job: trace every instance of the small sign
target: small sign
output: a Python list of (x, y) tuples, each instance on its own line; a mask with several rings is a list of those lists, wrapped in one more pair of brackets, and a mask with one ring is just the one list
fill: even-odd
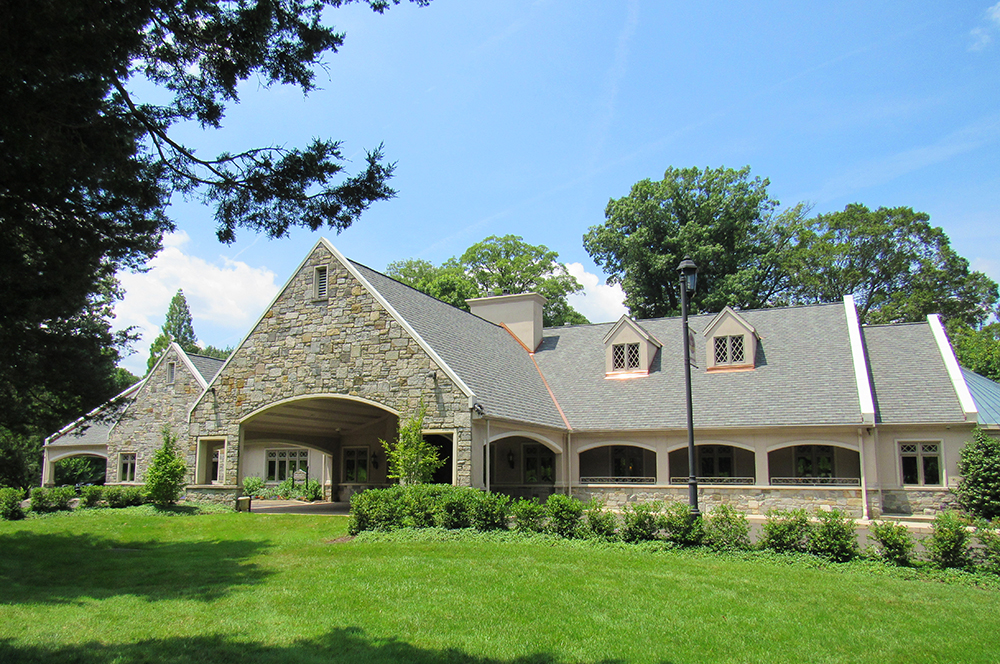
[(297, 483), (301, 483), (305, 481), (307, 476), (304, 470), (298, 469), (293, 474), (293, 480)]

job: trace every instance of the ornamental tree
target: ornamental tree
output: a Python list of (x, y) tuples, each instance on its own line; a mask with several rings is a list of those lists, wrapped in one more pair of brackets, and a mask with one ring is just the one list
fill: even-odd
[(403, 485), (427, 483), (431, 481), (436, 470), (446, 463), (440, 456), (437, 448), (425, 440), (422, 433), (423, 423), (426, 413), (426, 408), (422, 403), (419, 411), (400, 424), (396, 441), (392, 442), (379, 439), (387, 455), (387, 478), (396, 479)]
[(955, 490), (957, 496), (962, 507), (974, 515), (991, 520), (1000, 515), (1000, 440), (987, 435), (983, 430), (977, 427), (973, 432), (972, 440), (967, 442), (960, 453), (959, 468), (961, 478)]

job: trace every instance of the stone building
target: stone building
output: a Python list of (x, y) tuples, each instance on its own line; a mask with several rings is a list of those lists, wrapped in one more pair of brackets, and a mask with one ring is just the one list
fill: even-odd
[[(688, 470), (682, 332), (679, 318), (542, 328), (542, 297), (529, 294), (469, 300), (472, 313), (459, 310), (343, 257), (328, 241), (319, 241), (227, 362), (187, 355), (174, 344), (142, 382), (123, 395), (100, 422), (78, 421), (46, 440), (45, 481), (52, 483), (52, 462), (79, 453), (108, 458), (108, 483), (139, 483), (166, 427), (179, 438), (189, 466), (188, 499), (233, 500), (246, 476), (278, 483), (299, 469), (323, 484), (327, 499), (346, 500), (356, 491), (386, 484), (385, 454), (380, 441), (393, 439), (399, 421), (426, 407), (425, 434), (448, 461), (435, 480), (542, 499), (555, 491), (600, 498), (615, 508), (634, 500), (687, 499)], [(953, 504), (959, 451), (979, 419), (977, 406), (936, 315), (917, 325), (860, 326), (851, 297), (841, 303), (693, 316), (694, 346), (692, 377), (698, 479), (702, 508), (725, 502), (756, 515), (773, 508), (844, 509), (858, 517), (933, 512)]]

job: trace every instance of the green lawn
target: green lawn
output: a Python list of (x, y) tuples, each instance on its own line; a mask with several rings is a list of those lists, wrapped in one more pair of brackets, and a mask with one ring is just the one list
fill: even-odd
[(0, 662), (62, 662), (131, 664), (135, 662), (290, 663), (295, 662), (542, 663), (559, 662), (1000, 662), (1000, 591), (769, 562), (533, 542), (333, 541), (346, 533), (346, 518), (290, 515), (220, 514), (168, 518), (144, 515), (140, 510), (105, 510), (0, 524)]

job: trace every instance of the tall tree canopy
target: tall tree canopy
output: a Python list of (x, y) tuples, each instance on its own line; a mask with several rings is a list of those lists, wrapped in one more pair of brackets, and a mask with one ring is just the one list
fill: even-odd
[(586, 323), (587, 319), (568, 304), (566, 296), (583, 288), (557, 259), (559, 254), (542, 245), (529, 245), (519, 235), (491, 236), (467, 249), (460, 258), (453, 258), (438, 267), (419, 258), (389, 263), (387, 274), (426, 293), (468, 311), (465, 299), (495, 295), (537, 292), (548, 299), (543, 312), (543, 324), (547, 326)]
[[(233, 242), (237, 227), (281, 237), (292, 227), (346, 229), (371, 203), (395, 195), (388, 182), (394, 167), (383, 159), (381, 148), (372, 149), (360, 173), (344, 177), (340, 142), (318, 138), (304, 148), (241, 146), (213, 157), (204, 157), (169, 134), (174, 125), (192, 120), (206, 129), (221, 128), (226, 104), (237, 103), (239, 83), (254, 78), (264, 85), (291, 84), (309, 92), (324, 55), (339, 50), (345, 35), (322, 23), (324, 12), (353, 0), (39, 0), (0, 3), (0, 230), (0, 349), (0, 426), (45, 428), (107, 396), (99, 384), (116, 359), (108, 318), (109, 297), (114, 300), (113, 275), (121, 268), (137, 268), (159, 251), (163, 233), (174, 228), (164, 210), (173, 192), (197, 196), (214, 205), (219, 240)], [(166, 97), (155, 104), (136, 95), (143, 83), (153, 83)], [(401, 0), (361, 0), (380, 13)], [(95, 361), (109, 366), (93, 372)]]
[(802, 214), (801, 206), (781, 216), (775, 214), (778, 203), (767, 196), (768, 180), (751, 176), (749, 167), (737, 170), (726, 168), (670, 168), (661, 181), (642, 180), (633, 186), (628, 196), (610, 201), (605, 210), (606, 223), (590, 228), (584, 239), (585, 248), (597, 264), (609, 275), (608, 282), (621, 284), (626, 296), (625, 303), (634, 317), (646, 318), (676, 315), (680, 312), (677, 267), (687, 255), (699, 266), (698, 287), (692, 298), (693, 311), (717, 311), (727, 305), (751, 309), (769, 305), (783, 288), (786, 277), (779, 264), (787, 237), (787, 217)]
[(176, 342), (186, 353), (200, 354), (201, 353), (194, 330), (192, 316), (182, 289), (179, 289), (170, 302), (163, 326), (159, 335), (152, 344), (150, 350), (150, 356), (147, 362), (147, 371), (151, 370), (163, 352), (172, 342)]

